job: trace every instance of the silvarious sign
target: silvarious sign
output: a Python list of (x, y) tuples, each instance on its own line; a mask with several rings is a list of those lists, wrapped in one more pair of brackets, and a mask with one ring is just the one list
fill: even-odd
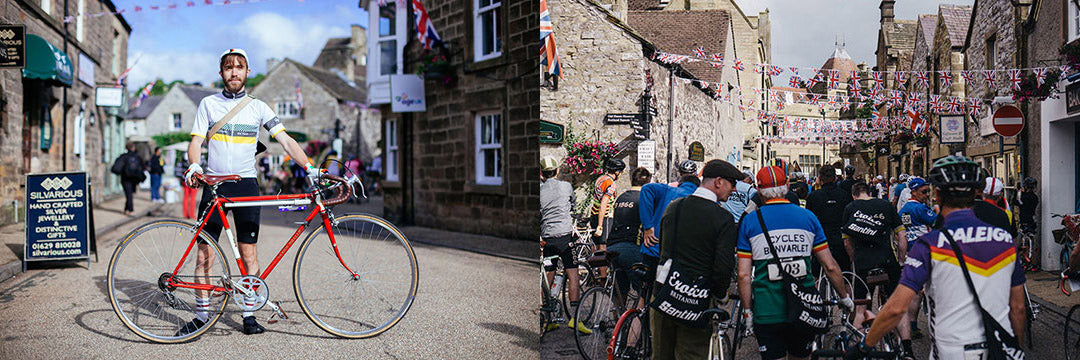
[(962, 144), (966, 142), (966, 127), (964, 121), (964, 116), (960, 115), (943, 115), (939, 117), (940, 121), (940, 142), (943, 144)]
[(26, 184), (26, 235), (24, 251), (24, 261), (75, 259), (88, 258), (90, 251), (90, 212), (88, 179), (86, 172), (68, 172), (64, 173), (28, 174)]
[(25, 25), (0, 25), (0, 68), (21, 68), (25, 67), (26, 52), (25, 35)]

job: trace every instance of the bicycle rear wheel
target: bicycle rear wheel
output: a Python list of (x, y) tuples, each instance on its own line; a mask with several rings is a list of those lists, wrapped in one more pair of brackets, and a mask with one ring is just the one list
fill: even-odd
[(1065, 321), (1063, 335), (1064, 340), (1063, 345), (1066, 360), (1080, 359), (1080, 305), (1073, 305), (1068, 312)]
[[(229, 297), (228, 292), (213, 292), (176, 286), (170, 283), (170, 279), (191, 283), (219, 285), (231, 275), (219, 245), (204, 232), (196, 233), (196, 227), (189, 223), (173, 220), (158, 220), (140, 226), (132, 231), (120, 242), (110, 260), (107, 277), (107, 286), (110, 303), (123, 324), (137, 335), (150, 341), (161, 343), (174, 343), (188, 341), (207, 331), (220, 317)], [(179, 335), (179, 331), (197, 318), (196, 299), (209, 300), (208, 319), (200, 326), (187, 328), (187, 334)], [(190, 251), (181, 264), (180, 260), (190, 245)], [(197, 235), (198, 241), (192, 246), (192, 241)], [(179, 263), (179, 270), (172, 275)]]
[[(580, 353), (584, 359), (589, 360), (606, 359), (607, 355), (606, 349), (617, 321), (616, 312), (612, 299), (611, 289), (606, 287), (594, 287), (584, 293), (573, 317), (575, 321), (592, 331), (591, 335), (574, 330), (575, 341)], [(574, 328), (575, 324), (571, 324), (571, 328)]]
[(365, 338), (378, 335), (398, 323), (410, 308), (416, 295), (419, 281), (419, 269), (414, 251), (403, 234), (389, 222), (377, 217), (362, 214), (338, 217), (333, 228), (333, 244), (325, 226), (321, 226), (306, 237), (298, 250), (293, 272), (293, 285), (300, 307), (308, 318), (323, 330), (340, 337), (349, 338)]
[[(648, 321), (648, 312), (636, 311), (627, 315), (614, 334), (615, 345), (612, 350), (613, 354), (608, 358), (633, 360), (642, 359), (648, 359), (651, 355), (651, 336)], [(635, 319), (641, 324), (639, 332), (632, 342)]]

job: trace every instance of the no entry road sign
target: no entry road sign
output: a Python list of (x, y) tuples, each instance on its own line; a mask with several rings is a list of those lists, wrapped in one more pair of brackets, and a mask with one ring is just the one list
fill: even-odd
[(993, 116), (993, 126), (996, 132), (1002, 136), (1007, 137), (1011, 137), (1020, 133), (1024, 127), (1024, 118), (1022, 112), (1017, 107), (1010, 105), (1005, 105), (996, 110)]

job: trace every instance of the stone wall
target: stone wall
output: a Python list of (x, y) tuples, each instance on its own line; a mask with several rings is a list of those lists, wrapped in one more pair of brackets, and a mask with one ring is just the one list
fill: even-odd
[[(973, 19), (965, 51), (967, 62), (967, 69), (973, 70), (1018, 68), (1020, 64), (1020, 55), (1017, 48), (1016, 19), (1012, 0), (991, 0), (989, 1), (980, 1), (972, 13)], [(968, 141), (966, 151), (966, 156), (977, 156), (998, 152), (998, 138), (996, 134), (988, 136), (980, 136), (979, 125), (968, 121)], [(996, 96), (1011, 96), (1007, 75), (1002, 72), (997, 74), (996, 90), (989, 90), (981, 73), (976, 78), (980, 80), (967, 85), (967, 96), (984, 99), (988, 102)], [(988, 64), (986, 58), (987, 38), (995, 37), (996, 49), (994, 63)], [(987, 113), (993, 111), (993, 107), (985, 108), (977, 122), (990, 121)]]
[[(23, 82), (21, 69), (0, 69), (0, 92), (7, 103), (0, 111), (0, 200), (0, 225), (13, 222), (12, 200), (18, 200), (21, 214), (24, 207), (24, 183), (26, 173), (86, 170), (94, 185), (92, 195), (96, 202), (102, 201), (106, 188), (107, 169), (117, 149), (102, 147), (103, 133), (113, 131), (105, 126), (114, 122), (104, 108), (95, 106), (94, 85), (84, 83), (78, 79), (79, 66), (95, 66), (93, 83), (108, 83), (116, 80), (113, 70), (113, 30), (120, 32), (121, 49), (118, 67), (122, 70), (126, 68), (128, 32), (114, 15), (87, 17), (84, 21), (84, 37), (82, 41), (76, 40), (74, 23), (69, 25), (71, 35), (66, 52), (72, 63), (73, 86), (67, 89), (67, 115), (64, 119), (62, 87), (39, 87), (40, 81)], [(25, 24), (26, 34), (34, 34), (63, 50), (64, 46), (62, 16), (64, 2), (53, 2), (51, 14), (46, 14), (41, 10), (39, 1), (19, 0), (6, 0), (1, 3), (5, 10), (0, 13), (0, 23)], [(53, 129), (52, 146), (44, 151), (40, 149), (40, 115), (31, 116), (29, 120), (30, 134), (29, 161), (24, 158), (23, 132), (25, 124), (23, 113), (30, 110), (30, 103), (34, 109), (47, 104), (52, 119)], [(81, 109), (88, 119), (90, 113), (94, 113), (95, 123), (85, 122), (85, 153), (75, 155), (74, 142), (75, 135), (74, 122)], [(90, 14), (109, 10), (101, 1), (87, 1), (85, 11)], [(77, 14), (77, 2), (71, 1), (68, 5), (70, 14)], [(90, 63), (79, 64), (80, 52), (91, 59)]]
[[(1027, 66), (1036, 66), (1046, 60), (1059, 59), (1059, 47), (1064, 44), (1067, 38), (1065, 34), (1068, 30), (1063, 26), (1067, 7), (1064, 2), (1056, 1), (1041, 1), (1038, 5), (1038, 13), (1033, 27), (1029, 29), (1027, 36)], [(1023, 170), (1026, 176), (1042, 179), (1043, 172), (1041, 152), (1042, 140), (1042, 102), (1033, 102), (1024, 110), (1028, 120), (1025, 125), (1024, 133), (1026, 133), (1025, 142), (1026, 166)], [(1044, 189), (1048, 188), (1043, 183), (1039, 185)]]
[[(455, 69), (456, 83), (446, 84), (438, 78), (425, 81), (427, 112), (402, 114), (390, 113), (389, 106), (381, 106), (384, 119), (398, 120), (402, 150), (401, 182), (385, 183), (385, 215), (395, 222), (407, 222), (411, 219), (417, 225), (457, 231), (536, 241), (539, 235), (538, 129), (540, 96), (538, 87), (540, 76), (536, 62), (539, 46), (536, 37), (539, 31), (539, 3), (528, 1), (503, 2), (499, 12), (499, 33), (502, 40), (502, 56), (478, 62), (473, 60), (472, 5), (463, 6), (459, 1), (433, 1), (424, 3), (443, 40), (454, 50), (450, 60)], [(479, 185), (476, 180), (476, 115), (488, 111), (498, 112), (502, 118), (501, 185)], [(424, 52), (410, 31), (410, 42), (406, 50), (406, 60), (418, 59)], [(404, 72), (413, 74), (415, 65), (408, 65)]]
[[(604, 125), (604, 115), (608, 113), (639, 113), (648, 74), (653, 78), (652, 103), (657, 109), (657, 116), (652, 118), (650, 138), (656, 142), (654, 181), (667, 182), (676, 180), (673, 168), (678, 162), (687, 158), (689, 143), (699, 141), (706, 147), (705, 159), (726, 159), (734, 151), (741, 151), (744, 135), (742, 131), (744, 118), (737, 108), (721, 103), (686, 80), (671, 77), (673, 69), (647, 59), (648, 43), (627, 28), (625, 23), (607, 17), (607, 11), (589, 0), (551, 0), (549, 4), (564, 71), (564, 78), (557, 89), (544, 88), (541, 95), (541, 119), (563, 125), (577, 133), (584, 133), (590, 138), (617, 143), (620, 150), (617, 156), (627, 163), (628, 168), (638, 167), (637, 141), (633, 136), (633, 130), (627, 125)], [(566, 152), (561, 145), (543, 144), (541, 154), (565, 158)], [(567, 175), (564, 167), (563, 177), (583, 190), (593, 177)], [(720, 81), (726, 85), (738, 86), (738, 80), (733, 71), (724, 71)], [(629, 189), (629, 176), (622, 176), (617, 183), (617, 189)], [(731, 54), (737, 41), (728, 33), (726, 53)], [(668, 140), (668, 124), (672, 127), (670, 144)], [(669, 152), (671, 156), (671, 169), (667, 168)], [(578, 201), (584, 201), (584, 194), (579, 194)]]
[[(161, 101), (150, 114), (146, 117), (146, 135), (150, 136), (174, 132), (179, 132), (190, 133), (194, 122), (194, 118), (200, 99), (196, 99), (194, 103), (183, 92), (178, 85), (165, 94)], [(173, 128), (173, 113), (180, 113), (182, 122), (180, 128), (176, 129)]]

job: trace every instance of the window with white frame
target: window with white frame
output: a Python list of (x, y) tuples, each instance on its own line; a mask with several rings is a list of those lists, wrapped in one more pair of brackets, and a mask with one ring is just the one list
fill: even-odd
[(276, 112), (279, 118), (296, 118), (300, 116), (300, 107), (298, 101), (277, 101), (276, 104)]
[(84, 14), (86, 10), (85, 0), (78, 0), (77, 7), (78, 11), (76, 19), (76, 39), (80, 42), (84, 42), (84, 18)]
[(501, 55), (501, 39), (498, 29), (498, 15), (501, 4), (501, 0), (474, 0), (474, 30), (473, 28), (474, 61), (481, 61), (497, 57)]
[(502, 149), (502, 129), (501, 112), (483, 112), (476, 115), (475, 131), (476, 135), (476, 153), (475, 157), (476, 163), (476, 183), (484, 185), (502, 185), (502, 177), (501, 155)]
[(384, 160), (386, 176), (385, 177), (387, 181), (399, 181), (398, 155), (399, 151), (397, 135), (397, 120), (386, 120), (386, 150)]
[(407, 3), (403, 0), (368, 0), (369, 27), (367, 33), (367, 52), (365, 57), (361, 57), (361, 61), (366, 69), (366, 81), (368, 88), (368, 101), (372, 104), (385, 104), (390, 102), (390, 75), (403, 74), (404, 65), (402, 56), (407, 40), (408, 31), (407, 27), (408, 17), (406, 13)]
[(172, 113), (172, 130), (182, 129), (182, 114), (180, 113)]
[(1068, 12), (1069, 16), (1068, 25), (1068, 40), (1071, 41), (1079, 37), (1080, 37), (1080, 7), (1078, 7), (1077, 1), (1071, 0), (1067, 1), (1068, 5)]
[(41, 9), (47, 14), (51, 14), (51, 10), (52, 0), (41, 0)]

